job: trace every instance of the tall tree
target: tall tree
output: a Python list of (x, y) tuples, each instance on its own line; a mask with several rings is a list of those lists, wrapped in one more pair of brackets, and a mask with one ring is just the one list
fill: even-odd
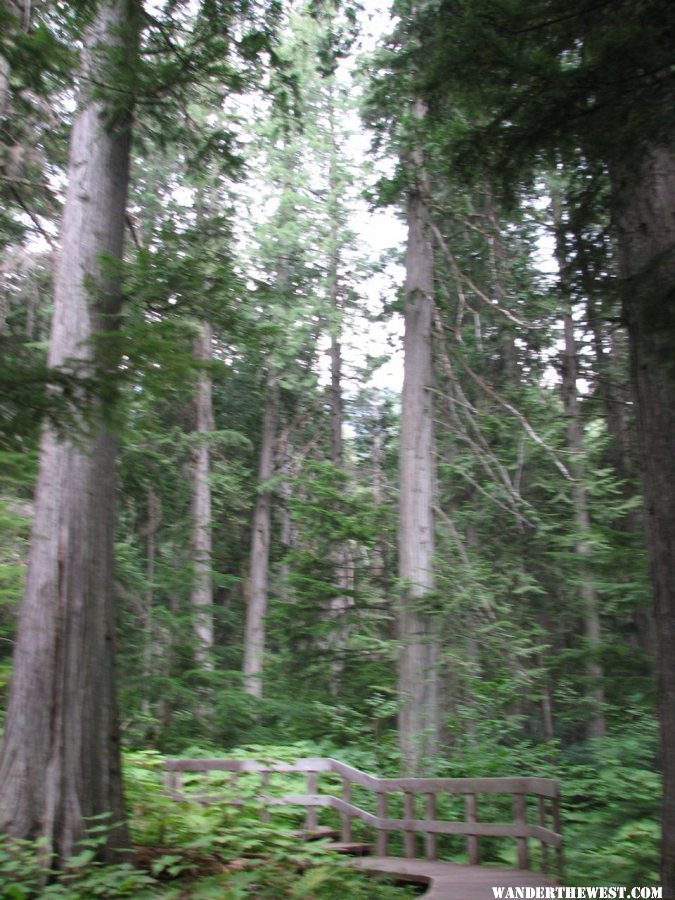
[[(404, 372), (401, 415), (399, 539), (399, 576), (402, 582), (398, 622), (400, 646), (399, 671), (400, 712), (399, 717), (400, 744), (407, 768), (412, 772), (419, 770), (424, 759), (432, 755), (436, 747), (439, 727), (438, 714), (438, 644), (433, 613), (428, 607), (434, 586), (434, 526), (433, 507), (435, 482), (433, 407), (432, 329), (434, 301), (433, 247), (429, 216), (429, 190), (421, 148), (417, 144), (410, 153), (407, 210), (408, 235), (406, 249)], [(414, 102), (413, 115), (419, 125), (426, 112), (424, 104), (418, 100)]]
[[(199, 373), (194, 405), (195, 422), (194, 435), (196, 442), (193, 455), (192, 526), (192, 550), (193, 578), (190, 598), (193, 614), (193, 627), (196, 644), (195, 654), (198, 664), (205, 669), (213, 667), (210, 655), (214, 641), (212, 607), (213, 603), (211, 509), (210, 462), (209, 435), (214, 429), (211, 376), (207, 370)], [(195, 356), (201, 363), (208, 363), (212, 358), (212, 329), (206, 321), (199, 324), (199, 332), (195, 340)]]
[[(482, 112), (474, 127), (445, 134), (455, 160), (470, 161), (469, 147), (483, 151), (471, 157), (472, 168), (483, 164), (513, 193), (525, 171), (530, 178), (544, 154), (551, 160), (562, 148), (565, 158), (575, 159), (582, 153), (603, 169), (608, 185), (616, 242), (624, 321), (629, 335), (631, 377), (642, 466), (646, 534), (658, 636), (657, 669), (664, 792), (662, 832), (662, 880), (665, 897), (675, 898), (675, 658), (671, 652), (675, 635), (675, 455), (675, 369), (675, 167), (673, 98), (675, 91), (674, 7), (665, 0), (645, 0), (637, 5), (625, 0), (610, 5), (589, 0), (539, 0), (535, 3), (483, 0), (468, 6), (446, 0), (429, 12), (423, 25), (425, 60), (419, 59), (431, 107), (440, 108), (438, 100), (450, 92), (462, 98), (465, 108)], [(486, 78), (487, 72), (500, 71), (500, 79)]]
[[(115, 437), (100, 425), (77, 439), (61, 437), (48, 427), (43, 434), (27, 580), (19, 617), (11, 690), (0, 765), (0, 830), (25, 838), (44, 836), (48, 850), (59, 863), (71, 854), (85, 833), (87, 817), (109, 814), (111, 829), (101, 853), (106, 857), (126, 843), (115, 691), (113, 580), (113, 546), (115, 519)], [(120, 307), (120, 271), (129, 165), (133, 78), (139, 11), (134, 0), (115, 0), (99, 5), (85, 31), (81, 65), (79, 107), (73, 127), (68, 170), (68, 185), (54, 289), (54, 307), (49, 360), (50, 367), (67, 367), (71, 359), (89, 368), (103, 365), (92, 337), (116, 329)]]
[(258, 490), (253, 514), (247, 598), (243, 672), (244, 676), (244, 689), (248, 694), (258, 697), (262, 696), (265, 644), (265, 618), (267, 611), (271, 525), (272, 493), (269, 482), (274, 472), (274, 453), (278, 423), (279, 401), (278, 374), (272, 370), (266, 378), (260, 451), (258, 469)]
[(643, 464), (641, 475), (645, 502), (645, 524), (652, 585), (654, 593), (657, 636), (657, 677), (659, 698), (664, 786), (662, 849), (662, 881), (667, 899), (675, 898), (675, 659), (672, 649), (675, 644), (675, 416), (675, 212), (675, 149), (664, 140), (645, 147), (640, 161), (618, 161), (611, 167), (614, 213), (617, 231), (624, 314), (629, 334), (631, 358), (631, 377), (636, 406), (638, 433)]

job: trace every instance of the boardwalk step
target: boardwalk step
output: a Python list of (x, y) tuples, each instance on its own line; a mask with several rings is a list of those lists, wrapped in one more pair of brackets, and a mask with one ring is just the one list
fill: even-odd
[(328, 838), (334, 838), (338, 836), (339, 832), (335, 829), (328, 826), (319, 826), (310, 830), (303, 830), (296, 832), (296, 835), (303, 840), (309, 841), (313, 841)]
[(372, 852), (373, 846), (371, 843), (348, 842), (332, 842), (325, 845), (327, 848), (346, 855), (357, 856), (367, 856)]

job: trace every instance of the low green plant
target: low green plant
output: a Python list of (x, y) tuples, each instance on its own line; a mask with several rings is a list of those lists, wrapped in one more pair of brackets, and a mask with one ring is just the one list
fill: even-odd
[(149, 898), (154, 896), (158, 883), (152, 876), (128, 862), (109, 865), (97, 861), (96, 855), (104, 836), (98, 825), (95, 833), (84, 840), (78, 853), (67, 860), (61, 872), (54, 871), (49, 862), (43, 841), (26, 841), (0, 834), (0, 897), (4, 900), (23, 900), (27, 898), (66, 898), (70, 900), (87, 900), (94, 897), (109, 898)]
[(641, 716), (636, 718), (630, 730), (615, 734), (570, 754), (568, 760), (563, 760), (561, 778), (563, 789), (565, 842), (567, 847), (568, 877), (573, 883), (586, 884), (598, 883), (659, 884), (659, 831), (658, 818), (661, 789), (661, 780), (656, 768), (656, 728), (653, 719)]

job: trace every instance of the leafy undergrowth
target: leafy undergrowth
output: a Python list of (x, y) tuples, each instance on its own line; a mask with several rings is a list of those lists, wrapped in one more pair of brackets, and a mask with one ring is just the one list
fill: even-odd
[[(302, 822), (295, 812), (275, 814), (273, 822), (262, 822), (253, 782), (241, 784), (236, 788), (241, 807), (218, 801), (207, 805), (172, 800), (162, 792), (163, 757), (151, 750), (127, 754), (125, 780), (134, 852), (131, 860), (114, 865), (102, 865), (96, 861), (97, 849), (105, 840), (106, 824), (92, 821), (88, 837), (77, 856), (69, 860), (64, 872), (53, 883), (45, 884), (51, 874), (41, 861), (40, 844), (0, 838), (0, 897), (9, 900), (57, 897), (79, 900), (94, 898), (152, 898), (240, 900), (343, 900), (402, 900), (415, 895), (411, 888), (402, 888), (368, 876), (347, 866), (344, 859), (325, 847), (322, 842), (305, 842), (295, 834)], [(216, 785), (222, 794), (226, 784)]]
[[(276, 808), (270, 822), (261, 820), (259, 775), (240, 775), (234, 790), (225, 772), (183, 777), (186, 790), (204, 791), (226, 799), (206, 805), (170, 799), (162, 789), (163, 756), (150, 750), (126, 754), (125, 781), (134, 854), (130, 861), (107, 867), (96, 863), (96, 850), (105, 838), (105, 823), (91, 822), (90, 837), (57, 882), (44, 886), (46, 871), (40, 863), (39, 845), (0, 840), (0, 899), (64, 897), (73, 900), (107, 897), (243, 900), (345, 900), (394, 900), (414, 896), (413, 888), (401, 888), (355, 871), (320, 842), (305, 843), (296, 836), (304, 824), (304, 809)], [(459, 752), (439, 766), (438, 775), (461, 777), (526, 773), (558, 778), (561, 783), (567, 884), (645, 884), (658, 882), (658, 806), (660, 783), (654, 765), (656, 746), (653, 722), (640, 720), (629, 733), (618, 733), (594, 744), (537, 754), (532, 748), (524, 747), (520, 757), (487, 741), (471, 753)], [(197, 748), (186, 749), (182, 756), (215, 756), (290, 761), (303, 756), (336, 755), (340, 752), (303, 742), (285, 747), (252, 745), (225, 753)], [(513, 840), (483, 839), (480, 853), (485, 864), (516, 865)], [(305, 793), (304, 774), (273, 775), (269, 793)], [(488, 821), (508, 820), (512, 812), (493, 797), (481, 797), (481, 815)], [(465, 861), (465, 841), (449, 838), (442, 848), (442, 858)], [(378, 765), (364, 750), (362, 758), (350, 751), (346, 761), (376, 773)], [(321, 824), (340, 824), (332, 809), (321, 812)], [(370, 836), (354, 822), (354, 839), (371, 840)], [(442, 810), (450, 818), (463, 816), (463, 808)], [(331, 776), (322, 776), (322, 790), (330, 790)], [(538, 861), (536, 842), (531, 843), (535, 865)], [(241, 806), (226, 802), (236, 797)], [(390, 844), (397, 850), (395, 834)], [(368, 796), (358, 800), (367, 806)]]

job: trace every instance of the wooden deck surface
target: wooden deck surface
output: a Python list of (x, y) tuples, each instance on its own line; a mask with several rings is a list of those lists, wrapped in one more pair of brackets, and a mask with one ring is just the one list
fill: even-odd
[(430, 885), (423, 896), (426, 900), (494, 900), (492, 887), (501, 886), (553, 886), (557, 884), (556, 880), (531, 871), (489, 866), (474, 866), (451, 863), (388, 857), (359, 857), (349, 863), (369, 873), (381, 873), (396, 876), (400, 879)]

